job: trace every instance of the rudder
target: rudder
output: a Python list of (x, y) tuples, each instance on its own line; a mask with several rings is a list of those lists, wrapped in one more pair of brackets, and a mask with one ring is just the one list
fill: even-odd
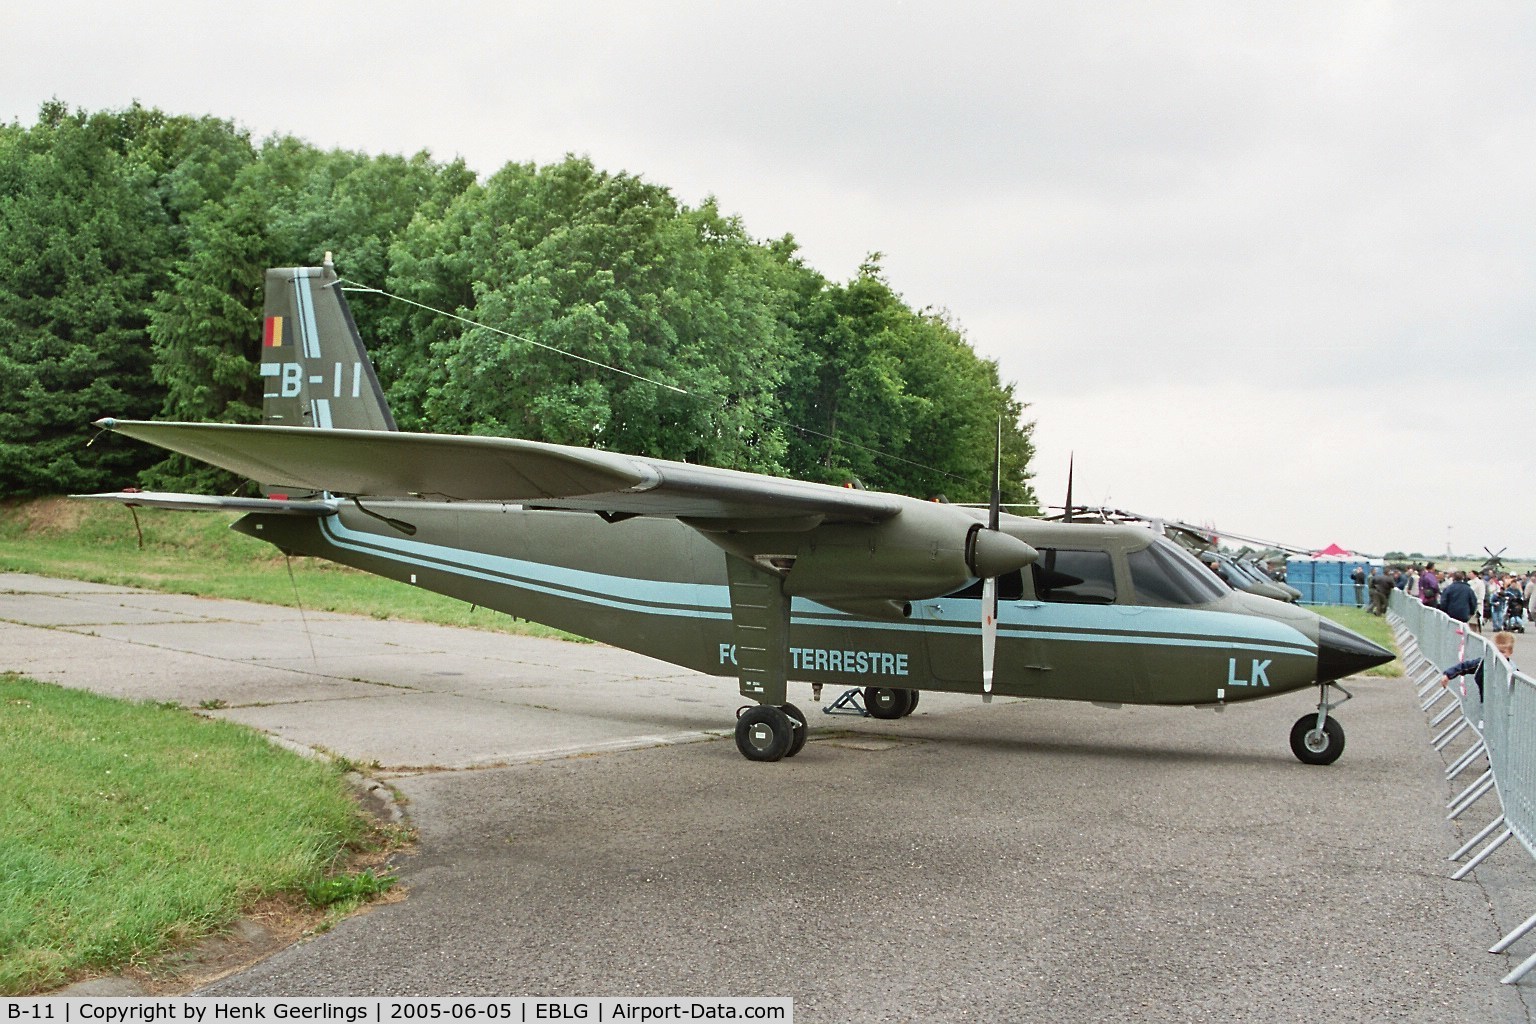
[(262, 346), (260, 352), (260, 371), (264, 391), (263, 422), (272, 425), (395, 431), (397, 427), (340, 286), (329, 252), (321, 267), (275, 268), (266, 271)]

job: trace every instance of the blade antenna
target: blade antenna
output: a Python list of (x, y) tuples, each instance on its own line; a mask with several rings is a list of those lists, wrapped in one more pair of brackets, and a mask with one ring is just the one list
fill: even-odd
[(1075, 459), (1075, 451), (1069, 454), (1069, 470), (1065, 503), (1066, 503), (1066, 509), (1065, 522), (1069, 523), (1073, 521), (1073, 479)]

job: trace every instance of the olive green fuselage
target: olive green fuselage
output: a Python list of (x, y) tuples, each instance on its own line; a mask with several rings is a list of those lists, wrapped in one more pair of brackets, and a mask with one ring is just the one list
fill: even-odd
[[(737, 676), (725, 550), (705, 534), (676, 520), (644, 517), (609, 523), (592, 513), (524, 509), (516, 505), (377, 501), (368, 510), (414, 526), (413, 535), (345, 504), (333, 515), (313, 519), (252, 513), (234, 527), (292, 553), (320, 557), (710, 674)], [(1053, 524), (1008, 517), (1003, 530), (1040, 549), (1087, 549), (1104, 554), (1113, 568), (1113, 598), (1101, 604), (1041, 600), (1028, 570), (1015, 577), (1017, 586), (999, 600), (996, 694), (1125, 703), (1214, 705), (1270, 696), (1316, 683), (1318, 618), (1302, 609), (1232, 591), (1194, 607), (1162, 607), (1137, 597), (1127, 565), (1128, 553), (1147, 546), (1147, 532), (1136, 528)], [(792, 603), (789, 679), (838, 686), (874, 686), (976, 693), (981, 691), (980, 599), (963, 595), (891, 603), (891, 614), (868, 615), (798, 597)]]

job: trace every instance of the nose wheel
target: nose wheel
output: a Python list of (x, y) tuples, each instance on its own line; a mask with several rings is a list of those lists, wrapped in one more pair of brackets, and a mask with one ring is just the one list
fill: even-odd
[[(1320, 698), (1317, 711), (1303, 716), (1293, 725), (1290, 735), (1290, 745), (1295, 756), (1304, 763), (1318, 765), (1332, 764), (1341, 756), (1345, 745), (1345, 733), (1341, 724), (1328, 714), (1353, 697), (1350, 693), (1336, 683), (1322, 683), (1320, 689)], [(1330, 691), (1335, 688), (1345, 695), (1338, 701), (1329, 701)]]

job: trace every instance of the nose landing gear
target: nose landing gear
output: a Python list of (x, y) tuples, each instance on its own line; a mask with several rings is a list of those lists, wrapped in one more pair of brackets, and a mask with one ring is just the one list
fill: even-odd
[[(1320, 685), (1320, 698), (1317, 711), (1303, 716), (1293, 725), (1290, 735), (1290, 744), (1295, 756), (1305, 764), (1326, 765), (1335, 762), (1342, 753), (1345, 745), (1345, 734), (1342, 725), (1335, 719), (1329, 717), (1330, 713), (1352, 698), (1352, 694), (1336, 682), (1325, 682)], [(1337, 701), (1329, 701), (1331, 688), (1337, 688), (1345, 696)]]

